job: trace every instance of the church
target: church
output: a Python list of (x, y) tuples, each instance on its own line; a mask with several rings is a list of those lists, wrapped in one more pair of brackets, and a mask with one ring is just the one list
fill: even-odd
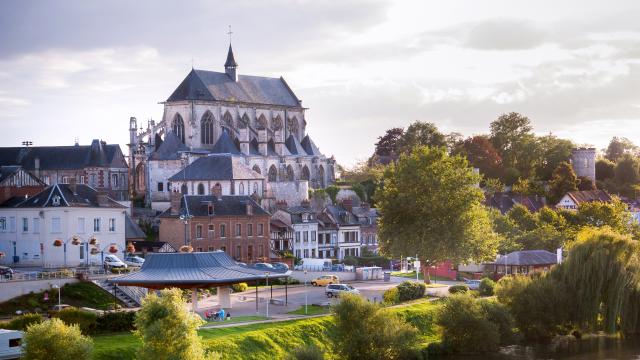
[(322, 154), (306, 131), (307, 121), (302, 103), (282, 77), (275, 78), (237, 74), (238, 66), (230, 44), (223, 72), (192, 69), (164, 103), (164, 110), (161, 122), (149, 121), (147, 129), (139, 129), (136, 118), (130, 118), (130, 163), (135, 194), (144, 194), (148, 204), (170, 201), (170, 192), (176, 191), (192, 195), (211, 195), (215, 186), (221, 187), (224, 195), (252, 195), (262, 200), (263, 207), (272, 208), (277, 200), (284, 200), (291, 204), (297, 204), (308, 198), (309, 189), (324, 188), (334, 182), (335, 160)]

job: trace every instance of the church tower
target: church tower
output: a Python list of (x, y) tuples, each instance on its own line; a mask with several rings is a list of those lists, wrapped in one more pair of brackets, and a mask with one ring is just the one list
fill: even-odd
[(225, 67), (225, 72), (235, 83), (237, 80), (237, 72), (236, 72), (238, 65), (235, 60), (231, 44), (230, 43), (226, 61), (224, 65)]

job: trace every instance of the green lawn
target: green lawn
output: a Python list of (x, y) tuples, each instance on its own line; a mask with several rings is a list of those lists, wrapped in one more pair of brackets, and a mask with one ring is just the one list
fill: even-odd
[(211, 321), (207, 323), (210, 325), (217, 324), (221, 325), (225, 324), (240, 323), (254, 321), (263, 320), (267, 320), (268, 318), (264, 316), (233, 316), (232, 315), (231, 320), (219, 321)]
[[(416, 280), (416, 275), (415, 271), (413, 272), (409, 272), (405, 273), (399, 272), (392, 272), (391, 275), (393, 276)], [(433, 275), (430, 276), (431, 281), (452, 281), (451, 279)], [(419, 273), (418, 277), (420, 281), (421, 280), (425, 280), (424, 279), (423, 273)]]
[(301, 306), (301, 307), (293, 311), (288, 312), (287, 314), (302, 315), (314, 315), (325, 314), (329, 313), (330, 310), (328, 306), (308, 305), (306, 314), (305, 311), (305, 306)]

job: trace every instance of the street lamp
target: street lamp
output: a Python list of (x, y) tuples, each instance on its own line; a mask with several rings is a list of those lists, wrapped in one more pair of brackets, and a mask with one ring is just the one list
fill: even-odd
[(308, 306), (307, 289), (307, 271), (305, 268), (304, 273), (304, 282), (305, 300), (305, 315), (307, 315), (308, 310)]
[[(266, 313), (266, 317), (269, 318), (269, 305), (270, 299), (267, 299)], [(269, 285), (269, 272), (265, 272), (266, 280), (266, 286), (268, 289)]]
[(190, 245), (189, 244), (187, 240), (187, 227), (189, 222), (193, 217), (193, 215), (183, 213), (183, 214), (180, 215), (180, 220), (183, 221), (184, 225), (185, 225), (184, 230), (184, 245), (186, 246)]
[(60, 310), (61, 302), (61, 288), (59, 284), (60, 282), (58, 279), (58, 284), (55, 284), (51, 287), (58, 290), (58, 310)]

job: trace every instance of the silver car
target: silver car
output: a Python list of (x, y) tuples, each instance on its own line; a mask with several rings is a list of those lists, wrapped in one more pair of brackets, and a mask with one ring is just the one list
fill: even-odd
[(340, 296), (340, 294), (347, 293), (360, 294), (359, 290), (356, 289), (350, 285), (346, 284), (328, 284), (330, 285), (326, 286), (325, 292), (327, 297), (329, 298), (336, 297)]

